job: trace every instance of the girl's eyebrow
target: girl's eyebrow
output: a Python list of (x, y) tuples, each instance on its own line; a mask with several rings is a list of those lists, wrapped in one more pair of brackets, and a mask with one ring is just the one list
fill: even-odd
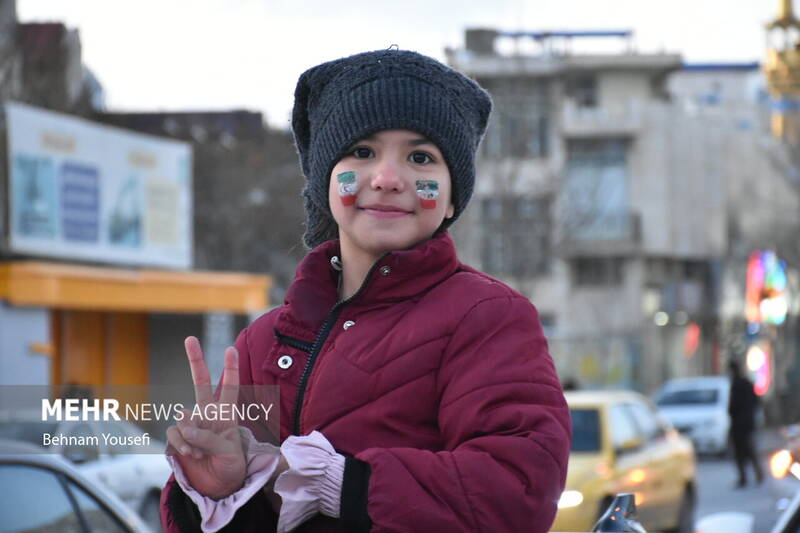
[(428, 144), (434, 144), (432, 141), (425, 137), (419, 137), (421, 138), (411, 139), (406, 143), (410, 146), (418, 146)]

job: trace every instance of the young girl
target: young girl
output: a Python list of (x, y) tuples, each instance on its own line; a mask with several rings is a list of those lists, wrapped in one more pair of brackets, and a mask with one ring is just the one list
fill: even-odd
[[(301, 263), (283, 305), (258, 319), (239, 335), (235, 348), (227, 350), (219, 402), (235, 401), (237, 385), (280, 385), (280, 448), (261, 443), (232, 423), (198, 427), (186, 422), (167, 431), (176, 454), (169, 457), (175, 473), (162, 493), (162, 522), (167, 531), (235, 531), (368, 532), (545, 532), (551, 525), (564, 484), (571, 436), (570, 418), (536, 311), (527, 299), (504, 284), (459, 262), (448, 228), (465, 208), (473, 191), (476, 150), (485, 130), (491, 107), (489, 95), (473, 81), (430, 58), (409, 51), (389, 50), (364, 53), (319, 65), (301, 75), (295, 94), (293, 130), (305, 177), (306, 243), (312, 249)], [(189, 337), (186, 344), (199, 401), (211, 402), (208, 373), (197, 340)]]

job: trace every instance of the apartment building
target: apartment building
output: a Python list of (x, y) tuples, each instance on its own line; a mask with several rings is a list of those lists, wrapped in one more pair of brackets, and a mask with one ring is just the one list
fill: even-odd
[(762, 228), (796, 228), (800, 204), (767, 139), (760, 107), (763, 93), (757, 64), (685, 66), (679, 54), (635, 52), (629, 31), (525, 32), (467, 29), (464, 49), (447, 49), (448, 63), (478, 80), (492, 95), (496, 108), (481, 150), (474, 208), (453, 229), (464, 260), (514, 285), (537, 305), (562, 379), (593, 387), (633, 387), (649, 392), (669, 377), (720, 372), (731, 342), (719, 311), (725, 301), (737, 321), (735, 300), (745, 291), (738, 270), (753, 246), (778, 246)]

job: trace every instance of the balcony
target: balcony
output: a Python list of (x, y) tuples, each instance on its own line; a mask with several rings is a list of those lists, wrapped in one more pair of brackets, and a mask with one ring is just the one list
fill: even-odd
[(636, 101), (629, 101), (618, 106), (583, 107), (570, 100), (566, 100), (562, 106), (561, 121), (561, 131), (563, 136), (572, 138), (591, 137), (635, 137), (642, 129), (642, 115), (640, 107)]

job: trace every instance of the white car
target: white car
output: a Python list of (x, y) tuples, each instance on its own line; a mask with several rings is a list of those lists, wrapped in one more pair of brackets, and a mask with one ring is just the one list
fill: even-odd
[(656, 394), (655, 399), (659, 414), (671, 422), (674, 427), (693, 441), (696, 452), (703, 453), (724, 455), (728, 449), (730, 421), (727, 410), (730, 387), (729, 378), (722, 376), (706, 376), (699, 377), (675, 379), (667, 381)]
[[(85, 444), (78, 446), (49, 446), (48, 449), (60, 454), (70, 460), (78, 471), (93, 481), (107, 488), (139, 514), (147, 525), (156, 532), (160, 530), (159, 508), (160, 492), (172, 472), (164, 454), (166, 444), (152, 439), (148, 446), (108, 446), (99, 438), (99, 446)], [(112, 421), (64, 422), (58, 423), (34, 421), (0, 422), (0, 438), (18, 439), (41, 446), (43, 434), (76, 436), (111, 435), (136, 437), (142, 434), (142, 430), (127, 421)]]
[(5, 533), (72, 531), (87, 531), (109, 533), (151, 533), (150, 529), (122, 502), (112, 493), (88, 479), (69, 463), (58, 455), (46, 453), (45, 449), (26, 442), (0, 439), (0, 515), (2, 519), (0, 530)]

